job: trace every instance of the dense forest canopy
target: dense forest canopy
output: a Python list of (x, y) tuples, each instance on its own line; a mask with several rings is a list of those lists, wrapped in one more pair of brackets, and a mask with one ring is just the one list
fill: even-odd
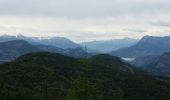
[(55, 53), (42, 52), (38, 53), (33, 53), (24, 55), (20, 57), (14, 61), (0, 65), (0, 96), (1, 100), (169, 100), (170, 96), (170, 79), (168, 78), (152, 76), (149, 75), (143, 71), (134, 67), (129, 64), (122, 62), (119, 58), (103, 54), (104, 55), (97, 55), (90, 58), (78, 59), (70, 57)]

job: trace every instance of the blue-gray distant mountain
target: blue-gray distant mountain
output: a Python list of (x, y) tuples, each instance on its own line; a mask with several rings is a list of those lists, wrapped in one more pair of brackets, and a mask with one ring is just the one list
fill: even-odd
[(131, 62), (129, 62), (137, 67), (144, 68), (148, 66), (154, 61), (158, 59), (159, 59), (160, 56), (157, 56), (150, 55), (146, 56), (138, 57), (136, 59)]
[[(40, 45), (33, 45), (30, 43), (24, 40), (33, 41), (30, 39), (32, 38), (23, 37), (25, 36), (20, 37), (10, 36), (5, 35), (0, 38), (2, 38), (0, 43), (0, 63), (10, 61), (15, 59), (20, 56), (24, 54), (35, 52), (40, 52), (45, 51), (59, 53), (74, 57), (84, 57), (85, 51), (81, 49), (80, 50), (75, 48), (75, 49), (71, 50), (73, 49), (62, 49), (54, 46), (46, 45), (38, 44)], [(23, 40), (17, 40), (18, 38), (22, 38)], [(6, 41), (8, 42), (3, 42)]]
[(77, 58), (79, 58), (89, 57), (96, 54), (94, 53), (90, 53), (86, 51), (82, 48), (81, 47), (66, 49), (62, 49), (54, 46), (46, 45), (36, 45), (36, 47), (37, 47), (41, 50), (43, 51), (47, 51), (53, 53), (58, 53), (69, 56)]
[(35, 45), (37, 48), (43, 51), (46, 51), (54, 53), (63, 53), (64, 49), (59, 48), (54, 46), (49, 45), (45, 45), (39, 44), (41, 45)]
[(170, 52), (166, 53), (164, 53), (164, 54), (160, 56), (156, 59), (150, 63), (151, 64), (145, 67), (147, 68), (145, 68), (148, 72), (159, 75), (170, 76)]
[(49, 45), (64, 49), (72, 48), (76, 48), (80, 46), (79, 45), (68, 39), (63, 37), (59, 37), (47, 38), (49, 39), (45, 38), (40, 38), (42, 39), (35, 37), (27, 37), (22, 35), (14, 36), (2, 35), (4, 36), (0, 36), (0, 42), (5, 42), (15, 40), (24, 40), (29, 42), (30, 43), (35, 45), (36, 43), (36, 45), (41, 44)]
[(78, 47), (73, 49), (69, 48), (71, 49), (62, 49), (54, 46), (46, 45), (33, 45), (28, 42), (24, 40), (14, 40), (6, 42), (1, 42), (0, 45), (0, 63), (10, 61), (15, 59), (20, 56), (24, 54), (35, 52), (46, 52), (59, 53), (64, 55), (71, 56), (76, 58), (80, 58), (87, 57), (94, 55), (95, 54), (88, 53), (83, 49), (80, 47)]
[(12, 60), (24, 54), (34, 52), (40, 51), (38, 48), (23, 40), (12, 40), (14, 41), (2, 42), (0, 44), (0, 61), (3, 62)]
[(80, 47), (76, 47), (78, 48), (70, 49), (65, 49), (63, 54), (67, 54), (66, 55), (78, 58), (80, 58), (90, 57), (97, 54), (93, 53), (90, 53), (82, 48)]
[(37, 42), (39, 42), (43, 44), (55, 46), (59, 48), (66, 49), (71, 48), (75, 48), (79, 47), (79, 45), (66, 38), (62, 37), (52, 37), (54, 38), (46, 39), (42, 39)]
[(0, 42), (5, 42), (14, 40), (18, 40), (16, 36), (10, 36), (5, 34), (1, 36), (0, 37)]
[(103, 52), (107, 53), (105, 52), (110, 52), (114, 50), (116, 50), (122, 48), (128, 47), (133, 45), (137, 43), (138, 40), (134, 39), (126, 38), (122, 39), (116, 39), (112, 40), (100, 41), (95, 41), (82, 43), (79, 45), (84, 46), (88, 46), (86, 47), (93, 50), (97, 50)]
[(160, 55), (164, 53), (165, 52), (170, 52), (170, 36), (162, 37), (144, 36), (146, 37), (144, 37), (136, 44), (127, 48), (123, 48), (116, 51), (112, 51), (111, 54), (116, 56), (123, 57), (134, 58), (143, 56), (152, 55)]

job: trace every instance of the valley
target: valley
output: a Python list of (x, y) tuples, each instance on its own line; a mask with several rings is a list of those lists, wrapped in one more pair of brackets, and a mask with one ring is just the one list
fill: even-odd
[(170, 0), (0, 0), (0, 100), (170, 100)]
[[(4, 41), (0, 43), (0, 86), (0, 97), (3, 100), (24, 100), (22, 99), (31, 100), (85, 100), (82, 98), (88, 98), (87, 100), (144, 100), (169, 100), (170, 96), (170, 77), (169, 79), (170, 71), (170, 65), (169, 61), (170, 57), (168, 52), (169, 48), (165, 46), (169, 43), (162, 44), (158, 49), (160, 50), (151, 49), (159, 46), (151, 44), (159, 40), (157, 36), (155, 39), (149, 37), (145, 37), (132, 47), (130, 44), (129, 48), (121, 49), (117, 51), (104, 53), (94, 52), (98, 50), (93, 50), (93, 52), (89, 52), (87, 46), (86, 48), (79, 46), (74, 48), (68, 48), (64, 43), (59, 45), (65, 46), (67, 47), (60, 48), (53, 45), (48, 45), (42, 41), (35, 45), (35, 41), (27, 41), (28, 38), (23, 36), (22, 40), (15, 40), (11, 39), (10, 41)], [(144, 48), (150, 52), (141, 51), (142, 53), (138, 54), (138, 52)], [(170, 37), (164, 37), (166, 42)], [(148, 44), (153, 46), (152, 48), (148, 48)], [(161, 36), (161, 44), (164, 39)], [(149, 39), (153, 39), (151, 43)], [(7, 35), (5, 38), (9, 38)], [(60, 41), (58, 40), (52, 40), (55, 41)], [(126, 54), (126, 49), (128, 51)]]

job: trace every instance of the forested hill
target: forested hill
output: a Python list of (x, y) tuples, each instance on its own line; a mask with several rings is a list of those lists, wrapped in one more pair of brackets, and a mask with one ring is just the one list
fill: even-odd
[(20, 57), (14, 61), (0, 65), (0, 100), (170, 100), (170, 79), (161, 77), (148, 76), (145, 72), (141, 71), (126, 63), (122, 62), (119, 58), (107, 55), (99, 55), (86, 59), (78, 59), (66, 56), (60, 55), (62, 54), (43, 52), (38, 53), (33, 53), (24, 55)]

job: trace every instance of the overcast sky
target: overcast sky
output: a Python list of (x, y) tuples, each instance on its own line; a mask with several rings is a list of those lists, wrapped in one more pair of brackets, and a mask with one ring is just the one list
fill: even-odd
[(145, 35), (163, 36), (170, 35), (170, 0), (0, 0), (0, 34), (6, 34), (15, 35), (19, 33), (28, 36), (39, 36), (43, 37), (50, 36), (55, 36), (66, 37), (75, 41), (80, 42), (88, 41), (93, 40), (97, 40), (114, 39), (126, 37), (135, 38), (140, 38)]

